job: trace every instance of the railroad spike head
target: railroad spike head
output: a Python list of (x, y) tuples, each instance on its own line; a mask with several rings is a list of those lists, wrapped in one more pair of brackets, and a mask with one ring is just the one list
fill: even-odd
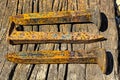
[(94, 51), (94, 52), (97, 57), (97, 63), (99, 66), (103, 74), (104, 72), (104, 75), (107, 71), (108, 63), (107, 64), (108, 60), (107, 62), (108, 58), (107, 60), (106, 50), (102, 49), (104, 48), (99, 48), (95, 50)]
[(101, 16), (100, 9), (97, 7), (95, 7), (93, 13), (92, 12), (93, 17), (92, 15), (92, 21), (96, 26), (98, 29), (99, 30), (101, 26)]

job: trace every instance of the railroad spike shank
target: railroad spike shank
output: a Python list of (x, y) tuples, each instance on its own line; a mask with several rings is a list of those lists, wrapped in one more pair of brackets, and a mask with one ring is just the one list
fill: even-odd
[(59, 51), (55, 50), (57, 51), (48, 50), (36, 51), (30, 52), (32, 51), (22, 52), (14, 53), (10, 53), (6, 55), (7, 60), (11, 61), (15, 63), (30, 64), (55, 64), (59, 63), (66, 64), (64, 63), (77, 64), (98, 64), (103, 73), (106, 73), (107, 67), (107, 61), (106, 52), (105, 50), (101, 48), (96, 48), (98, 49), (93, 49), (89, 51), (87, 51), (87, 52), (83, 50), (73, 51)]
[(64, 23), (62, 24), (71, 23), (94, 23), (98, 28), (99, 30), (101, 23), (101, 21), (99, 8), (95, 8), (95, 9), (82, 10), (78, 11), (66, 11), (50, 12), (46, 12), (36, 13), (20, 14), (15, 16), (11, 16), (10, 19), (10, 20), (16, 24), (17, 25), (35, 25), (50, 24), (60, 24)]
[(11, 35), (7, 37), (8, 42), (11, 44), (26, 44), (31, 43), (29, 44), (40, 43), (89, 43), (101, 41), (105, 40), (105, 38), (103, 36), (99, 35), (92, 34), (85, 32), (65, 32), (67, 33), (59, 32), (43, 32), (27, 31), (22, 32), (24, 31), (14, 31)]

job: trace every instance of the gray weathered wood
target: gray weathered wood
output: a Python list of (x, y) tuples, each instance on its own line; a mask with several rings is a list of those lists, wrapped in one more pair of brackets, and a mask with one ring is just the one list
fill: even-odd
[(14, 68), (17, 66), (12, 63), (7, 61), (6, 62), (4, 55), (5, 57), (5, 55), (9, 50), (9, 52), (14, 51), (14, 47), (11, 47), (10, 51), (9, 49), (10, 45), (8, 48), (8, 45), (5, 40), (5, 37), (7, 32), (8, 26), (10, 26), (9, 20), (8, 19), (10, 15), (15, 15), (15, 14), (17, 3), (15, 0), (11, 1), (7, 1), (5, 0), (6, 3), (4, 5), (0, 5), (6, 7), (2, 9), (4, 13), (3, 12), (3, 16), (1, 13), (1, 17), (2, 21), (0, 22), (1, 26), (0, 24), (1, 29), (1, 33), (0, 31), (1, 36), (0, 47), (1, 45), (0, 50), (1, 50), (0, 53), (0, 61), (1, 59), (0, 66), (0, 80), (4, 80), (11, 79), (11, 78), (13, 75), (9, 73), (13, 73), (12, 72), (14, 73)]

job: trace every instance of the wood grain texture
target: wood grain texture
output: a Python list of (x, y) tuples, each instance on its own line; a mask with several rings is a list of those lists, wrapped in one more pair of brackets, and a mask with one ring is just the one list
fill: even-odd
[[(15, 46), (14, 48), (14, 46), (10, 48), (12, 49), (9, 50), (10, 46), (8, 48), (8, 44), (5, 42), (5, 38), (7, 31), (9, 25), (10, 27), (10, 24), (8, 18), (10, 15), (15, 15), (15, 10), (16, 12), (15, 8), (16, 10), (16, 5), (17, 5), (16, 1), (11, 1), (13, 2), (6, 0), (5, 3), (6, 1), (6, 6), (4, 7), (6, 8), (1, 9), (5, 12), (3, 13), (5, 15), (1, 15), (2, 19), (1, 17), (2, 21), (0, 22), (1, 26), (0, 24), (1, 29), (1, 33), (0, 31), (1, 36), (0, 47), (1, 45), (0, 50), (1, 50), (0, 53), (0, 61), (1, 59), (0, 66), (1, 70), (0, 71), (0, 80), (4, 80), (11, 79), (11, 77), (12, 77), (14, 73), (13, 74), (9, 74), (13, 72), (15, 67), (17, 66), (12, 63), (5, 60), (4, 56), (6, 53), (6, 52), (10, 51), (14, 51)], [(5, 4), (3, 5), (0, 6), (4, 6)], [(3, 10), (5, 9), (5, 11)]]
[[(0, 13), (1, 11), (0, 18), (0, 68), (0, 80), (119, 80), (118, 73), (118, 63), (117, 59), (118, 55), (118, 34), (116, 26), (114, 10), (114, 0), (0, 0)], [(78, 32), (85, 31), (96, 34), (100, 34), (107, 38), (107, 41), (88, 44), (30, 44), (18, 45), (14, 46), (7, 44), (5, 39), (6, 37), (6, 33), (8, 29), (9, 26), (11, 25), (8, 19), (10, 17), (8, 16), (19, 14), (33, 12), (43, 12), (56, 11), (75, 10), (75, 11), (86, 8), (90, 8), (96, 6), (96, 5), (100, 7), (101, 12), (102, 16), (102, 27), (99, 31), (95, 25), (93, 24), (71, 24), (49, 25), (45, 25), (31, 26), (24, 28), (24, 30), (29, 31), (33, 30), (34, 31), (55, 32)], [(16, 51), (16, 52), (30, 50), (71, 50), (69, 51), (83, 49), (88, 50), (94, 47), (98, 47), (107, 49), (108, 58), (110, 59), (109, 63), (113, 63), (114, 64), (109, 64), (107, 75), (103, 74), (98, 66), (99, 65), (93, 64), (40, 64), (36, 65), (16, 64), (9, 62), (5, 60), (4, 56), (6, 53)]]

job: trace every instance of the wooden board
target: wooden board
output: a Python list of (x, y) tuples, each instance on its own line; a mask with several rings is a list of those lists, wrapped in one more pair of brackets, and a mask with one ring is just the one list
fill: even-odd
[[(0, 18), (0, 80), (118, 80), (118, 63), (117, 59), (118, 55), (118, 34), (116, 26), (114, 11), (114, 0), (0, 0), (0, 9), (1, 13)], [(12, 46), (7, 43), (6, 42), (6, 34), (9, 26), (11, 25), (9, 21), (9, 16), (19, 14), (33, 12), (44, 12), (55, 11), (74, 10), (78, 10), (86, 8), (90, 8), (96, 6), (96, 5), (100, 7), (102, 18), (103, 19), (101, 31), (100, 32), (94, 24), (70, 24), (50, 25), (30, 26), (25, 28), (26, 31), (37, 30), (37, 31), (54, 32), (75, 32), (86, 31), (95, 34), (100, 34), (107, 38), (107, 41), (94, 43), (88, 44), (28, 44)], [(11, 62), (6, 61), (4, 57), (5, 53), (16, 51), (16, 52), (30, 50), (76, 50), (83, 49), (88, 50), (94, 47), (98, 47), (107, 49), (108, 58), (110, 59), (109, 63), (110, 62), (107, 74), (108, 75), (102, 74), (98, 65), (94, 64), (44, 64), (33, 65), (19, 64), (15, 64)]]

